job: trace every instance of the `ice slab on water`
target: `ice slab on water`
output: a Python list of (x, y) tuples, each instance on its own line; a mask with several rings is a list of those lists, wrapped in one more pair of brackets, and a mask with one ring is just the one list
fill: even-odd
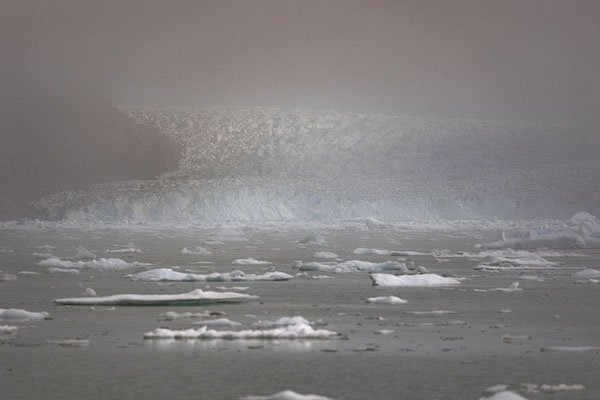
[(130, 263), (118, 258), (100, 258), (99, 260), (81, 261), (74, 262), (53, 257), (39, 262), (38, 265), (44, 267), (65, 268), (90, 269), (104, 271), (117, 271), (132, 268), (140, 264), (136, 263), (138, 262)]
[(201, 246), (196, 246), (190, 249), (189, 249), (185, 247), (181, 250), (181, 254), (184, 255), (210, 255), (213, 253), (212, 252)]
[(484, 398), (483, 400), (527, 400), (526, 398), (516, 393), (509, 391), (501, 391), (488, 398)]
[(0, 320), (16, 320), (14, 321), (23, 320), (38, 320), (51, 319), (50, 313), (46, 312), (32, 312), (21, 309), (6, 309), (0, 308)]
[(242, 397), (239, 399), (244, 400), (332, 400), (330, 398), (318, 395), (310, 394), (305, 395), (301, 394), (288, 390), (279, 392), (272, 395), (262, 396), (254, 396), (256, 395)]
[(319, 251), (321, 252), (316, 252), (313, 254), (313, 258), (314, 258), (335, 259), (339, 257), (338, 255), (332, 252), (324, 251)]
[(175, 271), (169, 268), (162, 268), (141, 272), (130, 276), (132, 280), (161, 282), (159, 281), (184, 282), (218, 282), (241, 281), (283, 281), (293, 279), (293, 276), (282, 272), (275, 271), (262, 274), (247, 274), (238, 270), (227, 273), (214, 273), (203, 275), (204, 274), (184, 273)]
[(237, 259), (233, 261), (232, 260), (232, 264), (237, 265), (267, 265), (272, 263), (268, 261), (258, 260), (257, 260), (253, 258), (248, 258), (244, 259)]
[(419, 287), (442, 286), (459, 285), (461, 282), (453, 278), (444, 277), (434, 274), (406, 275), (398, 276), (380, 273), (372, 273), (370, 277), (374, 285), (396, 287)]
[(377, 263), (359, 260), (350, 260), (340, 263), (328, 264), (316, 262), (304, 263), (300, 262), (297, 265), (301, 271), (314, 271), (338, 273), (363, 272), (370, 272), (380, 270), (393, 270), (407, 273), (409, 271), (405, 263), (394, 261), (389, 261), (381, 263)]
[(338, 333), (327, 330), (316, 330), (307, 324), (296, 324), (283, 327), (264, 330), (221, 331), (210, 330), (205, 326), (199, 329), (174, 330), (158, 328), (144, 335), (144, 339), (190, 339), (194, 338), (201, 339), (226, 339), (230, 340), (239, 339), (326, 339), (334, 336), (338, 336)]
[(371, 303), (384, 304), (406, 304), (407, 302), (406, 300), (399, 298), (395, 296), (383, 296), (381, 297), (375, 297), (369, 298), (368, 297), (367, 302)]
[(232, 292), (213, 292), (197, 289), (187, 293), (179, 294), (144, 295), (136, 294), (123, 294), (101, 297), (82, 297), (55, 299), (54, 303), (64, 305), (109, 305), (132, 306), (142, 306), (146, 305), (150, 306), (169, 305), (194, 305), (215, 303), (228, 302), (237, 302), (257, 298), (257, 296)]
[(595, 269), (586, 269), (575, 273), (571, 275), (573, 278), (580, 279), (595, 279), (600, 278), (600, 271)]

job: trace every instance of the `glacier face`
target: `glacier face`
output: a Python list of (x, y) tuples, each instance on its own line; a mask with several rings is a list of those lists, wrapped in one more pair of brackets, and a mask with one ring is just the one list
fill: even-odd
[(123, 107), (123, 111), (142, 124), (157, 128), (180, 145), (184, 153), (178, 169), (155, 180), (118, 182), (91, 186), (83, 190), (44, 197), (36, 204), (48, 217), (80, 221), (130, 222), (203, 222), (328, 221), (371, 217), (383, 220), (509, 218), (565, 218), (582, 209), (598, 214), (600, 158), (596, 156), (600, 141), (592, 128), (567, 125), (546, 126), (470, 120), (458, 120), (345, 113), (296, 109), (282, 110), (267, 108), (228, 108), (201, 110), (178, 108), (145, 108)]

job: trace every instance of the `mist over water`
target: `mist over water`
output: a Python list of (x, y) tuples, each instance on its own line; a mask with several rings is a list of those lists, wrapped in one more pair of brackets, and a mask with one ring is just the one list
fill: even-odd
[[(3, 1), (0, 7), (0, 74), (3, 157), (2, 186), (10, 188), (0, 199), (3, 219), (25, 216), (64, 218), (67, 212), (101, 201), (115, 202), (108, 186), (49, 202), (38, 198), (96, 183), (152, 178), (180, 166), (179, 172), (158, 182), (129, 184), (138, 187), (161, 186), (159, 197), (134, 189), (137, 212), (147, 213), (147, 202), (182, 203), (167, 213), (160, 212), (149, 220), (211, 214), (199, 204), (213, 201), (189, 186), (216, 187), (228, 193), (271, 192), (281, 199), (266, 206), (249, 194), (250, 203), (233, 206), (263, 210), (243, 218), (313, 218), (304, 211), (323, 198), (346, 204), (329, 216), (377, 215), (388, 218), (457, 217), (562, 217), (581, 208), (596, 212), (598, 185), (595, 180), (600, 101), (599, 3), (594, 1), (374, 1), (140, 1)], [(105, 213), (108, 206), (99, 206), (109, 219), (130, 218), (129, 211)], [(127, 121), (107, 104), (134, 106), (120, 108), (133, 119)], [(265, 208), (277, 208), (289, 200), (292, 204), (270, 215)], [(225, 179), (247, 180), (241, 185), (213, 181)], [(152, 104), (172, 107), (158, 113)], [(329, 211), (319, 210), (315, 215), (328, 216)], [(225, 111), (207, 111), (216, 106)]]

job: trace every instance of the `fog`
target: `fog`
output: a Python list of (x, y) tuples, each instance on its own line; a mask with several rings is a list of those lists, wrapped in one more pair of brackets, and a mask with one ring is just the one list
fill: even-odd
[(412, 115), (534, 121), (572, 121), (598, 124), (600, 104), (600, 1), (511, 0), (495, 1), (474, 0), (344, 1), (259, 1), (253, 0), (195, 1), (115, 0), (95, 1), (63, 0), (45, 1), (1, 0), (0, 5), (0, 77), (4, 84), (22, 78), (26, 81), (57, 81), (90, 88), (114, 104), (163, 104), (196, 106), (229, 105), (262, 105)]

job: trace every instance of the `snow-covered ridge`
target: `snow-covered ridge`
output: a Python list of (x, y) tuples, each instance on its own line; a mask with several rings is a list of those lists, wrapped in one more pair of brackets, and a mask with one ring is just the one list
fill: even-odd
[(178, 170), (153, 181), (133, 181), (95, 185), (85, 190), (46, 197), (36, 204), (49, 217), (80, 221), (132, 222), (136, 223), (179, 222), (331, 221), (370, 217), (388, 221), (413, 219), (542, 218), (565, 218), (580, 210), (600, 214), (600, 187), (596, 177), (600, 175), (599, 138), (591, 129), (565, 125), (542, 126), (471, 120), (451, 120), (303, 110), (281, 110), (266, 108), (241, 108), (204, 110), (124, 107), (123, 111), (141, 123), (158, 129), (182, 146), (183, 156)]

